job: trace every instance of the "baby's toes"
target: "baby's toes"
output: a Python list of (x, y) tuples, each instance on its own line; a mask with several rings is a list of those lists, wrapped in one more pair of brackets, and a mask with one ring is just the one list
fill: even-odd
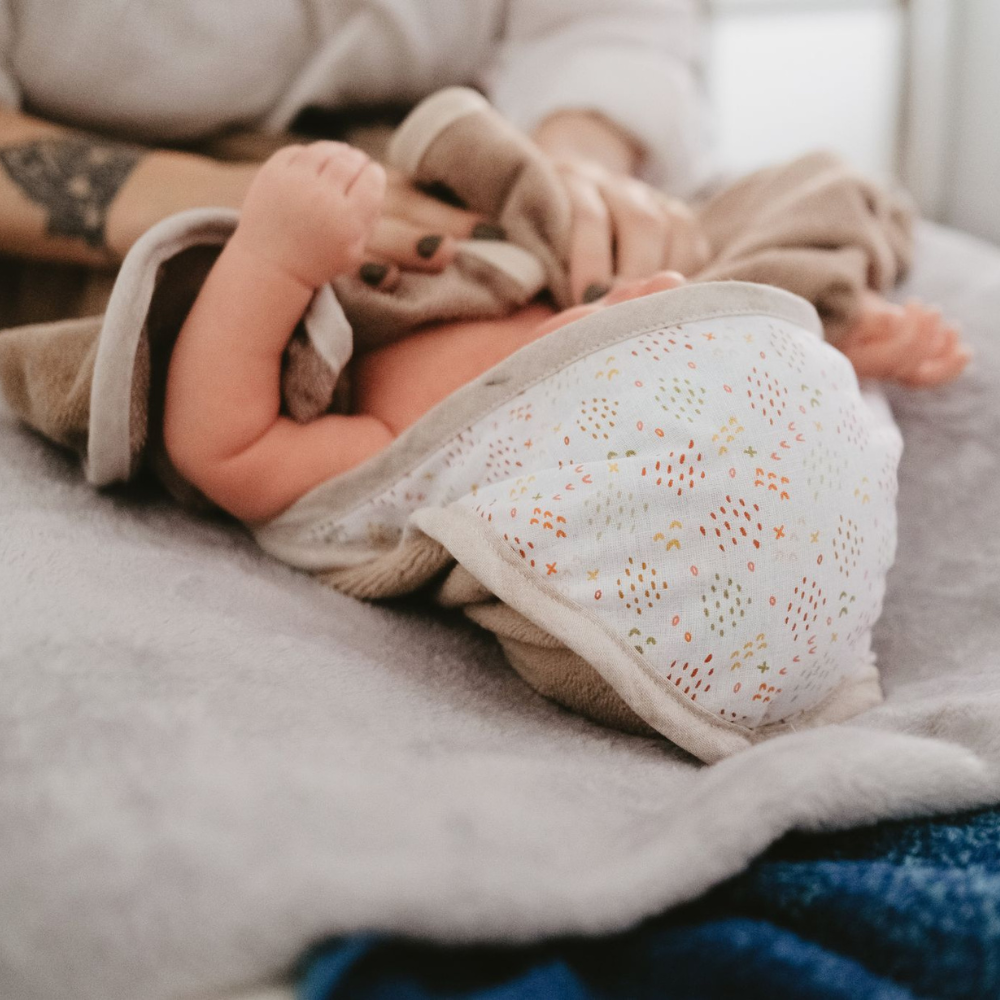
[(902, 381), (910, 387), (931, 387), (941, 385), (951, 381), (959, 376), (971, 359), (971, 352), (964, 348), (956, 348), (953, 352), (945, 356), (923, 361), (911, 376)]
[(947, 327), (943, 324), (934, 332), (932, 342), (928, 344), (927, 358), (931, 359), (947, 357), (954, 353), (959, 344), (959, 333), (957, 329), (951, 327)]
[(928, 310), (922, 314), (919, 324), (919, 335), (916, 345), (916, 352), (924, 359), (936, 357), (946, 350), (950, 340), (948, 331), (940, 313)]
[(920, 305), (912, 306), (908, 304), (906, 311), (907, 323), (912, 334), (906, 340), (905, 349), (901, 352), (896, 372), (896, 378), (903, 382), (914, 376), (924, 363), (939, 356), (945, 346), (947, 337), (940, 315)]
[(954, 362), (960, 357), (965, 359), (962, 363), (962, 368), (973, 354), (963, 342), (961, 330), (958, 326), (946, 324), (942, 318), (928, 343), (925, 361), (938, 360)]
[(962, 343), (959, 328), (952, 326), (946, 326), (941, 319), (939, 328), (934, 331), (934, 349), (927, 352), (903, 381), (906, 385), (927, 387), (944, 384), (954, 379), (964, 370), (972, 356), (972, 352)]

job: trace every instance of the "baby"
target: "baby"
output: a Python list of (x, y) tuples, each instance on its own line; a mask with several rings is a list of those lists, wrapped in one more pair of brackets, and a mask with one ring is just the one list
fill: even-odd
[[(374, 457), (437, 403), (520, 348), (588, 314), (625, 301), (676, 287), (687, 277), (673, 270), (616, 288), (596, 302), (558, 312), (537, 300), (503, 318), (431, 324), (355, 358), (352, 413), (329, 413), (302, 425), (281, 414), (282, 353), (318, 288), (340, 275), (355, 274), (384, 197), (386, 178), (381, 166), (354, 148), (328, 141), (281, 149), (261, 169), (248, 192), (237, 229), (210, 272), (179, 335), (169, 366), (163, 432), (166, 451), (179, 473), (223, 509), (251, 524), (270, 520), (318, 485)], [(912, 386), (936, 386), (958, 376), (971, 355), (937, 311), (913, 302), (902, 308), (867, 290), (849, 328), (838, 344), (860, 377), (893, 380)]]
[(418, 106), (391, 138), (387, 159), (419, 184), (450, 194), (507, 231), (507, 241), (468, 241), (441, 275), (403, 274), (372, 288), (358, 270), (385, 192), (384, 169), (353, 148), (329, 142), (283, 148), (259, 170), (240, 215), (223, 209), (180, 214), (151, 229), (125, 260), (104, 318), (15, 332), (0, 337), (0, 380), (24, 419), (83, 456), (88, 480), (98, 487), (153, 472), (180, 501), (202, 508), (206, 499), (241, 519), (264, 551), (348, 595), (371, 600), (418, 593), (492, 631), (515, 670), (539, 692), (586, 716), (627, 731), (662, 734), (704, 761), (713, 761), (781, 733), (852, 718), (882, 698), (872, 641), (896, 547), (896, 471), (903, 442), (883, 396), (856, 376), (935, 386), (959, 375), (970, 355), (935, 310), (882, 298), (906, 271), (912, 251), (910, 206), (822, 152), (756, 172), (692, 206), (676, 205), (666, 271), (614, 288), (596, 301), (572, 309), (567, 265), (573, 214), (559, 177), (541, 151), (471, 91), (449, 88)]

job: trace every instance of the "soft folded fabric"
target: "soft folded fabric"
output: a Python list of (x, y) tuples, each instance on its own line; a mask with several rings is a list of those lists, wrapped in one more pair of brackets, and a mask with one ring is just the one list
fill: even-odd
[(1000, 811), (992, 809), (943, 819), (893, 823), (837, 835), (789, 836), (752, 864), (746, 873), (712, 891), (703, 900), (650, 920), (627, 933), (600, 938), (561, 940), (538, 946), (453, 948), (367, 936), (352, 937), (312, 949), (303, 959), (299, 991), (300, 1000), (390, 1000), (403, 996), (417, 1000), (527, 1000), (538, 997), (554, 1000), (740, 1000), (909, 1000), (932, 996), (941, 1000), (980, 1000), (1000, 994)]
[(1000, 554), (994, 524), (999, 495), (1000, 253), (969, 238), (925, 225), (905, 294), (922, 296), (962, 323), (977, 355), (960, 381), (934, 392), (890, 391), (906, 445), (900, 469), (900, 546), (875, 638), (887, 700), (850, 724), (783, 736), (707, 769), (665, 743), (597, 727), (533, 694), (508, 668), (484, 632), (449, 617), (352, 601), (265, 557), (233, 525), (192, 517), (156, 495), (94, 490), (81, 480), (78, 465), (6, 416), (0, 428), (0, 843), (0, 994), (20, 1000), (169, 1000), (222, 993), (284, 973), (310, 943), (367, 930), (449, 942), (528, 942), (556, 935), (617, 932), (706, 891), (739, 871), (786, 831), (829, 829), (1000, 802), (1000, 668), (995, 594), (1000, 592)]

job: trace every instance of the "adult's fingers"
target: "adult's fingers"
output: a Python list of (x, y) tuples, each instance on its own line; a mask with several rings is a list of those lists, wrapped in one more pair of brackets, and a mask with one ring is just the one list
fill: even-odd
[(670, 220), (671, 241), (669, 255), (662, 266), (675, 270), (688, 277), (695, 275), (708, 263), (711, 253), (709, 242), (693, 210), (683, 202), (672, 198), (665, 198), (665, 208)]
[(468, 239), (477, 225), (487, 220), (480, 215), (445, 203), (419, 190), (399, 170), (389, 170), (387, 189), (383, 211), (385, 215), (405, 221), (422, 230), (426, 236), (436, 234)]
[(670, 257), (671, 239), (670, 221), (663, 205), (653, 198), (653, 193), (646, 186), (629, 178), (614, 178), (612, 182), (604, 184), (600, 189), (611, 216), (615, 250), (614, 272), (616, 279), (629, 280), (644, 278), (659, 270)]
[(632, 299), (654, 294), (661, 291), (670, 290), (684, 284), (686, 280), (684, 276), (677, 271), (667, 270), (661, 270), (648, 277), (619, 284), (602, 300), (604, 305), (612, 305)]
[(572, 216), (569, 255), (569, 272), (571, 295), (575, 302), (590, 301), (605, 293), (612, 284), (613, 271), (612, 244), (612, 221), (608, 207), (596, 182), (575, 172), (563, 172), (563, 178), (570, 201)]
[(393, 262), (403, 269), (428, 272), (439, 272), (454, 260), (456, 249), (454, 238), (440, 233), (431, 233), (405, 220), (383, 214), (378, 220), (368, 240), (366, 250), (373, 256)]
[(638, 180), (589, 169), (585, 165), (563, 165), (562, 174), (573, 208), (573, 231), (570, 254), (571, 287), (576, 300), (586, 295), (589, 288), (594, 295), (609, 281), (630, 281), (645, 278), (663, 269), (674, 269), (686, 276), (694, 275), (707, 263), (710, 253), (708, 242), (694, 212), (683, 202), (666, 196)]
[(397, 287), (401, 275), (400, 268), (390, 260), (366, 253), (364, 262), (359, 266), (356, 277), (371, 287), (384, 292), (391, 292)]

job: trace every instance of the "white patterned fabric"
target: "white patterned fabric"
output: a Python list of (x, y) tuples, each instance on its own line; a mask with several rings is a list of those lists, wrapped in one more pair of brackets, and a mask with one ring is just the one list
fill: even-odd
[[(903, 442), (881, 397), (861, 392), (849, 361), (810, 330), (777, 316), (763, 314), (704, 319), (647, 327), (569, 363), (447, 439), (395, 482), (349, 512), (302, 522), (300, 548), (315, 552), (331, 541), (343, 551), (395, 545), (426, 508), (445, 508), (451, 521), (478, 518), (483, 546), (504, 546), (522, 571), (526, 594), (518, 610), (552, 632), (552, 622), (534, 609), (533, 591), (554, 596), (617, 641), (639, 672), (653, 671), (663, 695), (750, 730), (813, 710), (844, 681), (873, 663), (869, 633), (881, 610), (885, 577), (895, 555), (896, 470)], [(626, 697), (620, 669), (604, 662), (582, 629), (559, 637), (591, 663)], [(608, 310), (628, 324), (630, 303)]]

